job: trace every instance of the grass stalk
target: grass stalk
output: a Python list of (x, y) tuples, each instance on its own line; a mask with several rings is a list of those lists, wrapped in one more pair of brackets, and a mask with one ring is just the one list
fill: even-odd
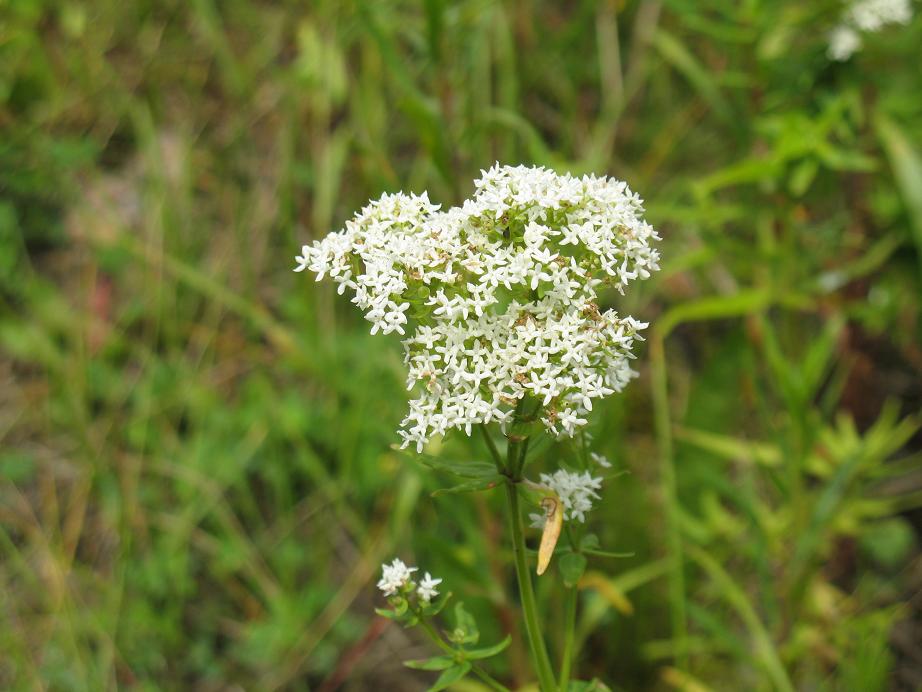
[(673, 637), (676, 645), (676, 665), (682, 671), (688, 670), (687, 621), (683, 564), (682, 537), (680, 531), (676, 477), (674, 466), (671, 424), (668, 400), (668, 390), (664, 351), (664, 336), (655, 331), (650, 341), (650, 355), (652, 391), (656, 435), (660, 459), (660, 476), (662, 499), (665, 510), (667, 545), (671, 566), (668, 589)]

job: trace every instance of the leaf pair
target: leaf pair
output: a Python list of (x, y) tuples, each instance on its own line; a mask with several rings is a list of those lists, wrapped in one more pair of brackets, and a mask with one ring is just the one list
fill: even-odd
[[(511, 644), (511, 636), (507, 635), (501, 642), (490, 646), (471, 649), (465, 648), (464, 644), (476, 644), (479, 639), (479, 630), (473, 617), (464, 608), (462, 603), (457, 603), (454, 610), (455, 628), (447, 634), (447, 638), (453, 645), (453, 652), (425, 659), (405, 661), (404, 665), (413, 669), (431, 671), (443, 671), (429, 691), (433, 692), (444, 689), (466, 676), (473, 668), (472, 662), (494, 656), (505, 650)], [(443, 645), (444, 649), (449, 650), (448, 645)]]

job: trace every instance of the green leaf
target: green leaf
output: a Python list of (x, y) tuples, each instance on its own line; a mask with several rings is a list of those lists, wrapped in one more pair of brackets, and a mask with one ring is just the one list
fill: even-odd
[(465, 650), (465, 657), (472, 660), (478, 660), (494, 656), (500, 653), (508, 647), (511, 643), (511, 635), (507, 635), (502, 641), (492, 646), (477, 649)]
[(737, 317), (761, 311), (772, 305), (773, 297), (768, 291), (761, 289), (744, 289), (730, 295), (710, 296), (696, 300), (685, 302), (667, 311), (657, 322), (657, 330), (665, 337), (670, 331), (681, 323)]
[(442, 655), (426, 659), (412, 660), (404, 661), (403, 665), (412, 669), (432, 671), (444, 670), (453, 666), (456, 662), (453, 656)]
[(463, 603), (460, 602), (456, 604), (454, 612), (455, 616), (455, 630), (449, 634), (449, 639), (453, 642), (459, 644), (476, 644), (479, 639), (479, 632), (475, 619), (463, 608)]
[(452, 592), (446, 592), (433, 602), (424, 606), (426, 616), (431, 617), (439, 614), (445, 607), (452, 596)]
[(428, 456), (419, 456), (418, 461), (422, 464), (430, 469), (446, 472), (462, 478), (477, 479), (481, 479), (489, 477), (496, 477), (496, 465), (484, 462), (464, 462), (450, 461)]
[(454, 666), (444, 671), (437, 680), (433, 686), (429, 688), (429, 692), (437, 692), (446, 688), (452, 684), (462, 679), (472, 668), (472, 664), (465, 661)]
[(445, 494), (450, 494), (481, 491), (482, 490), (488, 490), (496, 487), (504, 481), (504, 477), (494, 472), (491, 476), (483, 478), (474, 479), (451, 487), (438, 489), (431, 494), (434, 497)]
[(680, 440), (723, 459), (748, 463), (758, 463), (768, 467), (775, 467), (780, 465), (782, 460), (780, 448), (770, 444), (756, 442), (703, 430), (677, 425), (675, 431), (676, 438)]
[(392, 620), (396, 620), (400, 617), (393, 610), (382, 608), (375, 608), (375, 612), (379, 615), (388, 619)]
[(592, 549), (584, 549), (582, 552), (593, 556), (609, 558), (628, 558), (636, 556), (634, 552), (617, 552)]
[(600, 544), (598, 536), (593, 533), (588, 533), (582, 537), (580, 541), (580, 550), (594, 550), (598, 549)]
[(586, 557), (580, 553), (569, 552), (563, 555), (558, 561), (559, 570), (563, 578), (565, 586), (572, 588), (576, 586), (585, 571), (587, 563)]

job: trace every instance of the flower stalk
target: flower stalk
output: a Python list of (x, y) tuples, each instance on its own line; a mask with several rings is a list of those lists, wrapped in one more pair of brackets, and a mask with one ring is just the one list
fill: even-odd
[(538, 610), (530, 572), (526, 561), (524, 531), (516, 485), (521, 479), (521, 470), (517, 465), (523, 442), (510, 437), (507, 454), (507, 468), (516, 468), (518, 473), (512, 477), (508, 476), (505, 485), (509, 524), (518, 586), (532, 659), (542, 692), (550, 692), (556, 688), (554, 676), (538, 616)]
[(559, 679), (559, 688), (561, 692), (567, 692), (572, 665), (578, 595), (578, 586), (567, 587), (565, 593), (564, 618), (564, 638)]

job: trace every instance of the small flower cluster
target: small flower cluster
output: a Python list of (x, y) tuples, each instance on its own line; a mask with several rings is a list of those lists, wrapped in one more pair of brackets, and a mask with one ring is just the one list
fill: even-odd
[(622, 291), (631, 280), (648, 278), (658, 267), (659, 254), (650, 244), (660, 237), (642, 218), (642, 202), (623, 182), (594, 176), (559, 175), (544, 168), (494, 166), (475, 182), (475, 194), (460, 206), (441, 211), (425, 195), (387, 194), (366, 207), (341, 231), (303, 248), (296, 271), (308, 270), (338, 282), (340, 294), (348, 288), (376, 332), (405, 334), (411, 318), (416, 326), (404, 341), (409, 390), (419, 387), (400, 430), (404, 447), (414, 443), (419, 452), (432, 436), (496, 420), (503, 428), (513, 417), (517, 404), (528, 396), (541, 402), (541, 421), (555, 435), (570, 435), (585, 422), (593, 400), (620, 391), (635, 374), (629, 366), (633, 343), (646, 324), (598, 307), (597, 289), (604, 284)]
[(382, 577), (376, 585), (384, 595), (390, 597), (399, 593), (408, 594), (415, 592), (419, 599), (428, 604), (439, 593), (435, 587), (441, 583), (443, 579), (435, 579), (427, 572), (418, 585), (413, 579), (412, 573), (418, 571), (417, 567), (409, 567), (399, 559), (395, 558), (390, 565), (382, 564)]
[(907, 24), (913, 15), (910, 0), (854, 0), (844, 14), (841, 23), (832, 30), (829, 39), (828, 54), (831, 59), (839, 61), (848, 60), (862, 45), (861, 32), (868, 33), (877, 32), (887, 25), (894, 24)]
[[(577, 520), (585, 524), (585, 513), (592, 509), (594, 499), (600, 499), (599, 493), (595, 492), (601, 489), (602, 477), (592, 477), (589, 472), (575, 473), (561, 469), (552, 474), (540, 474), (540, 482), (554, 491), (560, 499), (564, 508), (564, 520)], [(530, 514), (529, 517), (532, 521), (532, 526), (536, 528), (543, 528), (546, 517), (542, 514)]]

